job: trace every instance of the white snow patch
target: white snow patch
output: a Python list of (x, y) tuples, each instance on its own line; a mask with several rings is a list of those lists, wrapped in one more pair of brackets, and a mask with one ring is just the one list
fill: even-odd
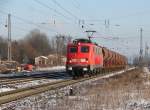
[(62, 79), (41, 79), (43, 80), (38, 80), (26, 82), (21, 83), (13, 85), (17, 88), (24, 88), (38, 85), (43, 84), (54, 82), (64, 80)]
[(61, 70), (65, 70), (65, 66), (56, 66), (54, 67), (48, 67), (42, 68), (38, 68), (37, 71), (50, 71)]
[[(148, 67), (144, 67), (143, 69), (144, 75), (142, 76), (149, 79), (150, 75), (150, 71), (149, 71)], [(148, 80), (147, 79), (144, 83), (144, 85), (148, 85), (146, 86), (150, 85), (150, 81)]]
[(150, 85), (150, 82), (148, 81), (143, 83), (145, 84), (143, 85)]
[(150, 75), (149, 69), (146, 67), (143, 68), (144, 73), (149, 74)]
[(30, 87), (43, 84), (54, 82), (64, 80), (62, 79), (40, 79), (42, 80), (37, 80), (25, 82), (18, 83), (5, 85), (1, 85), (0, 88), (0, 93), (3, 92), (14, 90), (18, 88), (23, 88)]
[(9, 88), (11, 87), (5, 86), (4, 85), (0, 87), (0, 93), (3, 92), (11, 91), (12, 90), (16, 90), (13, 88)]
[(150, 110), (150, 100), (146, 100), (142, 99), (140, 100), (132, 100), (128, 102), (127, 107), (128, 109), (137, 110)]
[(0, 77), (13, 77), (20, 76), (24, 76), (28, 75), (26, 76), (34, 75), (43, 74), (45, 72), (60, 72), (65, 71), (65, 66), (57, 66), (53, 67), (41, 68), (39, 68), (35, 71), (29, 71), (31, 72), (27, 71), (24, 71), (15, 73), (15, 72), (7, 74), (0, 74)]
[(135, 67), (131, 68), (129, 68), (129, 69), (116, 72), (103, 76), (100, 78), (109, 78), (113, 76), (122, 74), (126, 71), (129, 71), (135, 69)]

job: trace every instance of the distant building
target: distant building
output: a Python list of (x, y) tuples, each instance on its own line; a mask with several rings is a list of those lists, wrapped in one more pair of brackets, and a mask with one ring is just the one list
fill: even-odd
[(48, 64), (52, 66), (55, 65), (57, 65), (57, 55), (55, 54), (51, 54), (47, 56), (48, 58)]
[(48, 57), (42, 56), (36, 57), (35, 60), (35, 65), (40, 66), (52, 66), (61, 65), (65, 65), (66, 59), (66, 57), (65, 56), (61, 56), (56, 54), (51, 54), (47, 56)]
[(35, 60), (35, 65), (37, 65), (42, 66), (43, 64), (43, 66), (48, 64), (48, 58), (44, 56), (38, 56), (40, 57), (36, 57)]
[(56, 54), (51, 54), (46, 57), (48, 57), (48, 61), (50, 65), (65, 65), (66, 59), (66, 57), (65, 56), (61, 56)]
[(65, 56), (61, 56), (61, 63), (65, 65), (66, 63), (67, 58)]

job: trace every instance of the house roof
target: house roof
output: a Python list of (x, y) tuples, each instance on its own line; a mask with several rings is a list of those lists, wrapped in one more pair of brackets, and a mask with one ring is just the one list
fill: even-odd
[(49, 59), (47, 57), (43, 56), (39, 56), (34, 59), (42, 58), (47, 59)]

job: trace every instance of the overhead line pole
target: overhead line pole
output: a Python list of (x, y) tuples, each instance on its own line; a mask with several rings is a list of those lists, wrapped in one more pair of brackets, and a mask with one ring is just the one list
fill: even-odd
[(11, 61), (12, 59), (11, 46), (11, 14), (8, 14), (8, 25), (7, 23), (8, 27), (7, 25), (8, 31), (8, 61)]
[(141, 27), (140, 32), (140, 59), (139, 57), (140, 62), (140, 66), (142, 66), (143, 60), (143, 29)]

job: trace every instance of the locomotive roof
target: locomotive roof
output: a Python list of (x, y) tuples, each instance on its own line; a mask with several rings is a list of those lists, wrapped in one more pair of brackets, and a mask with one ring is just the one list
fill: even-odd
[(92, 40), (87, 39), (79, 38), (81, 39), (77, 39), (73, 40), (73, 43), (79, 43), (77, 42), (84, 43), (91, 43), (97, 45), (99, 45), (97, 43), (90, 41)]
[(88, 39), (84, 39), (80, 38), (82, 39), (77, 39), (73, 40), (73, 42), (77, 42), (86, 43), (92, 43), (92, 41)]
[(102, 48), (106, 50), (114, 53), (126, 58), (126, 57), (119, 53), (109, 49), (107, 47), (103, 47), (94, 42), (90, 41), (92, 40), (80, 38), (78, 39), (73, 40), (73, 44), (74, 42), (75, 44), (80, 42), (81, 43), (90, 43), (97, 46)]
[(81, 43), (89, 43), (90, 45), (90, 43), (94, 45), (98, 46), (102, 48), (102, 46), (101, 46), (96, 43), (91, 41), (92, 40), (81, 38), (73, 40), (73, 42), (71, 43), (76, 44), (80, 42)]

